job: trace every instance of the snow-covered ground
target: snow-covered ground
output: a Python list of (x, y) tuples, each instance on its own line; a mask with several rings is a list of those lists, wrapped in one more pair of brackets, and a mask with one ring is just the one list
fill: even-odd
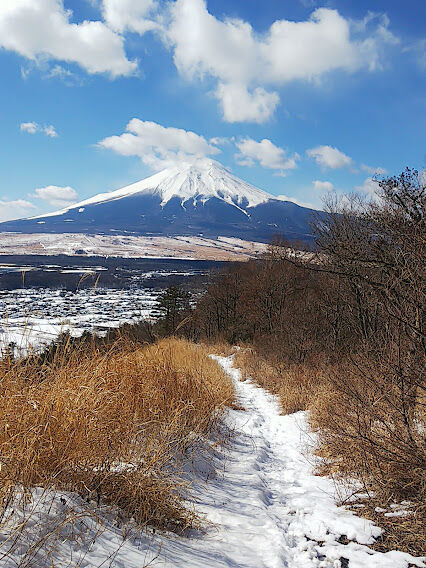
[(157, 298), (161, 290), (144, 288), (117, 289), (81, 289), (74, 292), (41, 288), (0, 291), (0, 353), (9, 343), (14, 343), (18, 350), (26, 351), (30, 347), (37, 348), (42, 345), (52, 342), (61, 332), (69, 331), (73, 336), (79, 336), (85, 331), (92, 331), (101, 334), (110, 328), (115, 328), (124, 323), (132, 323), (150, 316)]
[[(378, 553), (369, 548), (381, 530), (373, 524), (336, 505), (334, 485), (330, 480), (313, 475), (312, 454), (313, 434), (309, 431), (305, 413), (281, 416), (277, 399), (249, 381), (242, 382), (240, 371), (233, 367), (233, 357), (214, 357), (234, 380), (239, 401), (245, 410), (230, 410), (226, 420), (235, 433), (229, 450), (216, 455), (216, 474), (209, 465), (205, 469), (203, 478), (210, 477), (207, 483), (202, 482), (202, 473), (198, 470), (194, 492), (196, 509), (206, 519), (206, 531), (183, 537), (166, 534), (129, 535), (123, 540), (123, 528), (116, 527), (104, 517), (105, 525), (102, 529), (83, 516), (74, 515), (78, 521), (72, 532), (73, 539), (60, 538), (57, 548), (52, 550), (52, 563), (44, 563), (39, 556), (37, 566), (80, 566), (86, 568), (113, 566), (117, 568), (141, 568), (145, 566), (171, 568), (406, 568), (410, 565), (426, 566), (421, 560), (400, 552)], [(78, 512), (82, 505), (75, 496), (65, 495), (54, 500), (49, 496), (40, 499), (36, 508), (36, 520), (25, 529), (25, 542), (32, 543), (40, 529), (45, 535), (48, 525), (61, 536), (61, 519), (71, 511)], [(23, 549), (19, 549), (0, 561), (0, 566), (7, 568), (18, 567)], [(339, 539), (344, 535), (350, 544), (340, 544)]]
[(215, 239), (210, 239), (199, 236), (154, 237), (116, 234), (106, 235), (88, 235), (77, 233), (54, 234), (48, 233), (27, 234), (15, 233), (0, 233), (0, 261), (2, 255), (74, 255), (78, 252), (90, 256), (111, 256), (127, 258), (173, 258), (178, 259), (238, 261), (246, 260), (266, 252), (267, 244), (243, 240), (237, 238), (219, 237)]

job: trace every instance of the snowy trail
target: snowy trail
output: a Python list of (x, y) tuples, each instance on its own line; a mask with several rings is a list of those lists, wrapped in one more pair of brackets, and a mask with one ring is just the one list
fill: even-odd
[[(228, 423), (234, 431), (230, 450), (216, 456), (216, 474), (210, 464), (196, 464), (199, 474), (194, 490), (196, 508), (209, 524), (205, 533), (185, 537), (169, 534), (143, 535), (123, 541), (120, 531), (111, 525), (93, 538), (91, 545), (83, 551), (81, 547), (61, 551), (62, 560), (54, 566), (68, 566), (71, 551), (76, 566), (87, 568), (109, 567), (111, 558), (115, 568), (140, 568), (147, 566), (166, 568), (407, 568), (411, 566), (426, 566), (420, 560), (401, 552), (378, 553), (367, 547), (381, 531), (372, 522), (361, 518), (335, 504), (335, 488), (331, 480), (313, 475), (313, 467), (308, 458), (312, 439), (304, 412), (281, 416), (277, 399), (250, 381), (241, 381), (241, 372), (233, 367), (233, 357), (214, 357), (233, 379), (238, 399), (244, 410), (229, 410)], [(213, 478), (206, 483), (201, 480), (200, 472)], [(338, 539), (345, 534), (350, 544), (341, 544)], [(0, 566), (19, 566), (16, 562), (4, 565)]]
[[(233, 367), (233, 357), (214, 357), (234, 381), (239, 401), (245, 411), (231, 411), (230, 418), (237, 436), (226, 462), (224, 475), (209, 482), (196, 506), (216, 526), (203, 537), (184, 542), (180, 540), (164, 542), (159, 565), (190, 568), (202, 567), (215, 568), (338, 568), (345, 566), (352, 568), (406, 568), (410, 564), (424, 566), (419, 560), (401, 552), (377, 553), (367, 547), (381, 531), (370, 521), (360, 518), (335, 504), (335, 488), (331, 480), (312, 475), (312, 465), (305, 456), (307, 447), (313, 444), (304, 412), (283, 416), (276, 398), (249, 381), (241, 381), (241, 372)], [(354, 541), (345, 546), (337, 541), (343, 535)]]

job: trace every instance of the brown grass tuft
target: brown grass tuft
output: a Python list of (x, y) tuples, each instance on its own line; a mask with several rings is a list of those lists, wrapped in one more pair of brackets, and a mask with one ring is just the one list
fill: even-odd
[(195, 522), (194, 514), (184, 505), (183, 498), (188, 488), (181, 474), (185, 458), (194, 446), (201, 443), (216, 426), (226, 405), (232, 403), (234, 394), (231, 382), (221, 368), (200, 349), (184, 340), (171, 338), (148, 347), (137, 348), (125, 342), (116, 344), (106, 352), (85, 346), (82, 350), (62, 348), (50, 361), (41, 362), (36, 357), (21, 361), (0, 360), (0, 501), (5, 508), (16, 495), (28, 493), (34, 487), (77, 492), (87, 500), (118, 507), (124, 515), (142, 525), (149, 523), (161, 528), (181, 530)]
[(259, 355), (253, 349), (243, 349), (238, 351), (235, 357), (236, 365), (241, 368), (245, 377), (250, 377), (262, 387), (278, 396), (284, 413), (288, 414), (302, 410), (309, 410), (327, 383), (327, 379), (323, 371), (319, 367), (311, 368), (301, 364), (286, 365), (279, 360), (267, 359)]

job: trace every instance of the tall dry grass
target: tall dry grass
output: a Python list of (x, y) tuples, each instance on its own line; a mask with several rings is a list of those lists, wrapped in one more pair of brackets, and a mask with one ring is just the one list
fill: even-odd
[[(379, 364), (372, 372), (362, 366), (362, 359), (358, 358), (356, 367), (353, 361), (344, 361), (327, 369), (329, 377), (329, 388), (323, 390), (310, 407), (310, 420), (313, 427), (318, 433), (319, 453), (323, 459), (320, 473), (331, 474), (343, 480), (356, 478), (361, 482), (362, 492), (369, 497), (361, 496), (359, 503), (363, 505), (362, 513), (374, 520), (385, 530), (384, 537), (377, 545), (385, 550), (398, 548), (416, 555), (424, 555), (426, 539), (426, 463), (425, 426), (426, 421), (424, 400), (419, 397), (411, 410), (412, 427), (408, 427), (400, 398), (400, 391), (392, 381), (388, 372), (381, 372)], [(396, 513), (399, 509), (403, 511), (400, 516)]]
[(233, 401), (233, 388), (225, 372), (200, 349), (184, 340), (171, 338), (147, 347), (137, 347), (127, 342), (119, 342), (106, 351), (86, 346), (81, 349), (63, 347), (49, 360), (34, 358), (15, 361), (7, 359), (0, 360), (0, 503), (4, 512), (15, 499), (29, 494), (35, 488), (76, 492), (88, 501), (115, 507), (123, 517), (134, 519), (139, 525), (148, 524), (180, 531), (196, 522), (194, 513), (183, 503), (188, 487), (181, 473), (191, 449), (200, 444), (215, 428), (227, 404)]
[(328, 378), (321, 365), (309, 367), (303, 364), (285, 364), (281, 361), (272, 357), (266, 358), (258, 354), (252, 349), (241, 349), (235, 356), (235, 364), (242, 369), (243, 376), (252, 378), (259, 385), (279, 397), (281, 407), (284, 413), (288, 414), (303, 410), (309, 410), (317, 398), (321, 396), (322, 391), (327, 388)]

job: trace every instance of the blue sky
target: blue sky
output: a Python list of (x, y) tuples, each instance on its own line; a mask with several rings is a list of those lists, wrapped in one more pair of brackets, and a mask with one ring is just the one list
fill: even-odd
[(426, 3), (420, 0), (365, 1), (361, 0), (264, 0), (98, 0), (6, 0), (0, 3), (0, 131), (0, 220), (42, 213), (107, 190), (117, 189), (180, 161), (212, 156), (242, 178), (267, 191), (319, 207), (322, 195), (332, 189), (338, 192), (358, 191), (370, 196), (374, 172), (396, 174), (406, 166), (424, 168), (426, 160), (424, 137), (426, 122), (426, 38), (424, 34)]

